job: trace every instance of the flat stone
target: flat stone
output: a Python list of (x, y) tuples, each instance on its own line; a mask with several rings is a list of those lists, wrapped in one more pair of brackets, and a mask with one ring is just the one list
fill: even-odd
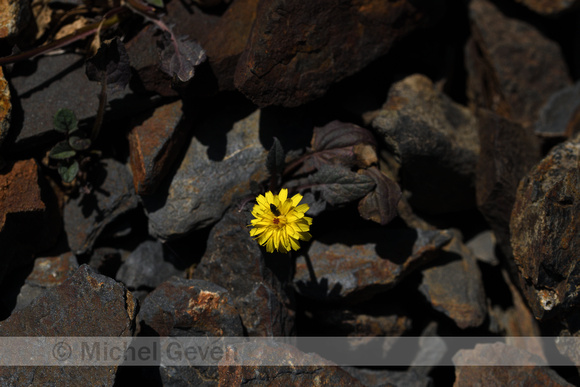
[(571, 80), (559, 45), (545, 37), (534, 27), (522, 21), (506, 17), (488, 0), (476, 0), (469, 3), (469, 14), (474, 42), (468, 44), (466, 51), (466, 61), (468, 73), (468, 95), (475, 105), (489, 109), (526, 127), (532, 126), (538, 117), (538, 113), (549, 97), (558, 90), (571, 85)]
[(444, 213), (473, 208), (475, 171), (479, 153), (479, 142), (476, 129), (476, 119), (468, 109), (455, 103), (436, 89), (432, 82), (424, 76), (416, 74), (408, 77), (391, 86), (387, 101), (373, 121), (372, 126), (379, 136), (386, 142), (389, 153), (391, 167), (398, 172), (401, 185), (412, 194), (408, 200), (414, 208), (431, 213)]
[(209, 236), (206, 252), (201, 261), (193, 273), (193, 277), (210, 281), (228, 290), (235, 306), (239, 312), (245, 329), (249, 336), (287, 336), (292, 335), (294, 328), (294, 313), (290, 306), (289, 296), (284, 292), (278, 279), (266, 265), (266, 261), (280, 258), (273, 256), (264, 257), (261, 249), (257, 242), (250, 237), (245, 214), (233, 210), (227, 213), (224, 217), (212, 230)]
[[(375, 228), (355, 231), (350, 230), (337, 231), (329, 235), (323, 235), (314, 240), (308, 250), (297, 257), (294, 285), (298, 293), (310, 298), (329, 301), (346, 298), (351, 301), (361, 301), (392, 288), (406, 276), (435, 257), (441, 248), (451, 240), (452, 235), (447, 231), (431, 231), (408, 229), (388, 229)], [(305, 254), (310, 258), (316, 282), (312, 281), (305, 258)]]
[(524, 295), (536, 318), (545, 319), (561, 314), (565, 315), (575, 313), (580, 302), (580, 298), (576, 289), (580, 286), (579, 257), (578, 252), (580, 248), (580, 173), (580, 133), (575, 138), (557, 146), (521, 181), (519, 185), (510, 223), (511, 239), (515, 263), (518, 267)]
[(166, 175), (184, 143), (184, 137), (190, 127), (185, 123), (182, 100), (179, 100), (170, 104), (158, 107), (149, 118), (139, 125), (134, 127), (129, 134), (130, 163), (133, 174), (133, 183), (137, 194), (144, 195), (153, 193), (161, 181)]
[(282, 0), (268, 0), (259, 2), (256, 18), (245, 50), (239, 60), (234, 80), (236, 87), (258, 106), (279, 105), (294, 107), (322, 96), (332, 84), (358, 71), (375, 59), (389, 51), (393, 43), (417, 28), (426, 24), (427, 16), (436, 14), (431, 7), (438, 7), (442, 4), (417, 5), (411, 1), (385, 2), (381, 0), (370, 0), (362, 2), (341, 1), (340, 6), (333, 0), (323, 0), (299, 4)]
[[(280, 343), (270, 343), (266, 345), (259, 343), (240, 343), (229, 349), (238, 356), (225, 356), (219, 364), (219, 385), (230, 386), (243, 384), (250, 379), (257, 384), (280, 385), (278, 386), (299, 385), (344, 386), (364, 386), (358, 380), (333, 363), (313, 353), (306, 354), (290, 344)], [(280, 365), (275, 367), (259, 365), (263, 361)], [(307, 363), (318, 364), (314, 366), (299, 366), (294, 364)], [(243, 359), (244, 365), (236, 363), (236, 359)]]
[(495, 266), (499, 265), (500, 261), (495, 252), (496, 244), (496, 239), (492, 230), (486, 230), (479, 233), (466, 242), (466, 247), (470, 249), (473, 254), (479, 261), (484, 262), (490, 265)]
[(535, 124), (534, 129), (535, 133), (544, 137), (561, 137), (570, 138), (576, 133), (580, 132), (580, 81), (574, 85), (567, 87), (558, 91), (551, 96), (541, 110), (538, 119)]
[(54, 193), (44, 183), (37, 164), (34, 159), (17, 161), (17, 162), (0, 172), (0, 247), (2, 262), (0, 266), (0, 281), (13, 264), (27, 264), (31, 262), (35, 254), (51, 247), (55, 244), (60, 230), (60, 218), (54, 197)]
[(477, 167), (476, 192), (477, 205), (479, 210), (490, 225), (493, 231), (501, 251), (507, 256), (511, 256), (511, 251), (509, 226), (510, 216), (512, 210), (519, 181), (540, 158), (540, 147), (533, 133), (518, 124), (486, 110), (480, 110), (478, 116), (481, 151)]
[(93, 192), (87, 195), (81, 194), (67, 202), (64, 209), (64, 224), (71, 250), (77, 255), (89, 252), (97, 239), (106, 226), (112, 223), (117, 217), (138, 206), (139, 201), (134, 191), (131, 174), (126, 166), (113, 159), (105, 159), (100, 162), (99, 166), (92, 171), (88, 179), (93, 187)]
[(225, 108), (222, 116), (212, 116), (194, 127), (196, 135), (191, 141), (185, 156), (175, 174), (159, 188), (155, 194), (146, 198), (145, 203), (149, 221), (149, 231), (151, 235), (164, 240), (184, 235), (193, 230), (204, 228), (217, 222), (229, 206), (250, 193), (250, 181), (261, 181), (266, 179), (267, 173), (265, 166), (267, 151), (260, 142), (259, 131), (261, 115), (259, 109), (239, 120), (236, 116), (247, 112), (236, 112), (237, 107)]
[(178, 269), (171, 263), (164, 259), (163, 245), (159, 242), (155, 241), (145, 241), (138, 246), (135, 250), (130, 253), (117, 272), (116, 279), (124, 283), (129, 290), (152, 290), (173, 276), (183, 276), (184, 272)]
[(11, 38), (15, 38), (29, 22), (31, 14), (30, 6), (30, 2), (21, 0), (0, 0), (0, 39)]
[(480, 326), (486, 317), (487, 305), (481, 274), (475, 257), (471, 252), (462, 242), (462, 235), (456, 231), (453, 238), (449, 244), (443, 247), (443, 251), (433, 264), (422, 271), (423, 278), (419, 289), (435, 309), (450, 317), (461, 329)]
[(154, 291), (150, 293), (144, 301), (139, 314), (139, 318), (146, 327), (160, 336), (243, 336), (243, 330), (239, 314), (232, 301), (232, 297), (225, 288), (203, 280), (190, 280), (177, 277), (173, 277), (158, 286)]
[(8, 133), (10, 126), (11, 113), (12, 109), (10, 89), (7, 81), (4, 76), (2, 67), (0, 67), (0, 148)]
[[(82, 265), (75, 274), (58, 286), (49, 289), (25, 308), (16, 312), (6, 320), (0, 322), (0, 330), (3, 336), (44, 336), (51, 337), (82, 336), (129, 337), (134, 334), (137, 306), (131, 294), (123, 286), (112, 279), (96, 273), (86, 265)], [(29, 367), (1, 367), (0, 372), (0, 382), (4, 385), (80, 385), (84, 384), (97, 385), (113, 385), (118, 366), (94, 367), (49, 367), (31, 366)], [(9, 348), (4, 347), (3, 351), (18, 351), (18, 348)]]
[(555, 16), (565, 11), (572, 10), (580, 6), (580, 1), (576, 0), (515, 0), (520, 3), (521, 3), (530, 9), (534, 11), (539, 14), (547, 16)]
[[(455, 365), (455, 380), (454, 387), (480, 385), (541, 386), (572, 386), (554, 371), (548, 367), (539, 365), (545, 363), (542, 359), (528, 352), (503, 343), (499, 342), (492, 344), (477, 344), (473, 350), (460, 350), (452, 358)], [(506, 366), (511, 364), (529, 364), (517, 366)], [(490, 362), (497, 365), (493, 366), (485, 366)]]
[(46, 289), (52, 288), (61, 284), (75, 273), (79, 266), (76, 257), (69, 252), (55, 257), (37, 258), (34, 262), (33, 270), (27, 278), (18, 295), (16, 305), (13, 311), (21, 310), (30, 304), (34, 299), (43, 294)]

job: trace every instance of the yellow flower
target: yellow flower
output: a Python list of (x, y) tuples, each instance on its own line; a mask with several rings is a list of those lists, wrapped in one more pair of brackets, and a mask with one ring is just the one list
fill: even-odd
[(278, 195), (274, 195), (271, 191), (266, 192), (265, 195), (260, 195), (256, 198), (257, 204), (253, 206), (252, 215), (256, 218), (251, 221), (252, 228), (249, 234), (261, 244), (266, 246), (266, 250), (271, 253), (275, 250), (285, 253), (293, 249), (297, 251), (300, 247), (299, 240), (308, 241), (312, 235), (308, 232), (312, 223), (312, 218), (304, 216), (305, 212), (309, 210), (309, 206), (305, 204), (298, 205), (302, 199), (302, 195), (296, 194), (291, 198), (287, 198), (288, 193), (288, 189), (282, 189)]

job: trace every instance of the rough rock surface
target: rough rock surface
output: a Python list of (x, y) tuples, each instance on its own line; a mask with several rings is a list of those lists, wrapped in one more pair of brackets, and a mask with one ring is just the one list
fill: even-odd
[[(137, 306), (131, 294), (120, 284), (108, 277), (95, 273), (88, 265), (82, 265), (75, 274), (60, 285), (48, 290), (26, 307), (0, 323), (0, 330), (3, 336), (95, 336), (130, 337), (134, 332)], [(89, 383), (91, 385), (113, 385), (117, 366), (97, 367), (1, 367), (0, 372), (0, 382), (4, 385), (76, 385)], [(8, 351), (17, 351), (18, 348), (2, 348)]]
[(459, 328), (477, 327), (482, 324), (486, 316), (486, 299), (481, 274), (474, 256), (462, 242), (460, 233), (456, 232), (452, 241), (443, 248), (444, 252), (427, 268), (422, 271), (423, 279), (419, 289), (427, 298), (435, 309), (444, 313), (456, 322)]
[(532, 125), (538, 117), (539, 110), (553, 93), (571, 84), (567, 68), (560, 47), (554, 42), (546, 38), (530, 24), (504, 16), (492, 3), (486, 0), (474, 0), (469, 3), (469, 12), (474, 40), (468, 44), (466, 52), (466, 61), (469, 78), (468, 83), (469, 96), (475, 105), (487, 108), (526, 127)]
[[(367, 229), (354, 233), (350, 231), (335, 232), (330, 235), (318, 237), (305, 252), (301, 252), (297, 260), (294, 282), (297, 291), (306, 297), (322, 300), (338, 300), (342, 298), (353, 300), (362, 300), (367, 299), (378, 293), (393, 287), (407, 275), (436, 257), (438, 252), (452, 237), (448, 231), (431, 231), (407, 229), (394, 230), (386, 229)], [(310, 273), (305, 259), (309, 259), (314, 273)]]
[(536, 318), (541, 319), (560, 313), (566, 314), (575, 312), (580, 302), (576, 289), (580, 284), (580, 270), (578, 250), (580, 246), (580, 163), (580, 134), (573, 139), (556, 147), (520, 182), (510, 224), (512, 247), (515, 261), (521, 274), (521, 284), (526, 298)]
[(245, 329), (250, 336), (288, 336), (294, 331), (294, 313), (289, 307), (290, 301), (279, 281), (266, 265), (266, 259), (277, 259), (276, 255), (264, 257), (261, 248), (249, 235), (245, 215), (236, 211), (230, 211), (212, 230), (205, 255), (193, 274), (194, 278), (198, 278), (213, 282), (227, 289), (232, 298), (233, 302), (240, 314)]
[(453, 102), (446, 96), (437, 90), (431, 81), (423, 75), (412, 75), (393, 85), (390, 89), (387, 101), (371, 124), (385, 144), (389, 154), (389, 162), (393, 169), (399, 169), (399, 181), (412, 195), (409, 201), (415, 208), (429, 212), (442, 213), (457, 211), (473, 207), (475, 171), (479, 153), (476, 119), (469, 110)]
[[(478, 385), (509, 385), (526, 386), (531, 385), (554, 386), (572, 386), (552, 369), (538, 364), (543, 364), (542, 359), (526, 351), (499, 342), (492, 344), (477, 344), (474, 350), (460, 350), (453, 356), (453, 361), (456, 365), (455, 370), (456, 379), (453, 387), (458, 387)], [(485, 366), (491, 362), (496, 366)], [(513, 364), (527, 364), (517, 366)]]
[(342, 79), (364, 67), (374, 59), (388, 52), (394, 42), (425, 23), (428, 13), (426, 7), (437, 7), (441, 4), (418, 5), (411, 1), (401, 0), (390, 2), (379, 0), (360, 1), (344, 0), (338, 2), (330, 0), (302, 3), (287, 2), (283, 0), (264, 0), (259, 3), (255, 22), (245, 50), (238, 63), (234, 81), (237, 88), (259, 106), (276, 105), (297, 106), (324, 94), (331, 84)]
[(10, 89), (7, 81), (4, 75), (3, 70), (0, 66), (0, 148), (8, 133), (10, 126), (10, 121), (11, 117), (12, 105), (10, 98)]
[(148, 118), (141, 124), (133, 128), (129, 134), (130, 163), (133, 174), (133, 183), (137, 194), (142, 195), (153, 193), (170, 168), (183, 145), (185, 135), (189, 128), (184, 116), (182, 100), (174, 102), (155, 109), (152, 116)]
[(202, 123), (194, 128), (196, 135), (191, 142), (184, 159), (169, 183), (161, 186), (156, 194), (146, 200), (146, 207), (148, 212), (150, 233), (158, 238), (165, 239), (183, 235), (193, 230), (203, 228), (215, 223), (221, 218), (227, 208), (246, 195), (250, 193), (250, 180), (259, 181), (266, 178), (266, 170), (264, 166), (267, 153), (259, 139), (260, 110), (258, 110), (236, 122), (232, 116), (226, 113), (221, 117), (215, 117)]
[(70, 248), (76, 254), (83, 254), (91, 250), (95, 242), (105, 227), (112, 222), (120, 215), (138, 206), (138, 199), (134, 192), (131, 174), (126, 166), (113, 159), (105, 159), (92, 173), (89, 179), (94, 188), (90, 195), (81, 194), (67, 202), (64, 209), (64, 222)]
[(518, 2), (523, 4), (527, 7), (536, 12), (543, 15), (550, 16), (554, 16), (560, 13), (568, 10), (572, 10), (580, 6), (580, 1), (576, 0), (515, 0)]
[(21, 0), (0, 0), (0, 39), (16, 37), (27, 24), (29, 22), (31, 14), (30, 6), (30, 2)]
[(577, 82), (575, 85), (563, 88), (552, 95), (548, 100), (539, 113), (539, 117), (535, 124), (534, 129), (535, 133), (541, 136), (548, 137), (572, 137), (575, 133), (580, 132), (580, 82)]

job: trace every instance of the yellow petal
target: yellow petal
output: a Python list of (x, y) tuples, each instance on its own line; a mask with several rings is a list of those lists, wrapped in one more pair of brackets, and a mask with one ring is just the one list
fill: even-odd
[[(258, 195), (256, 198), (256, 200), (259, 206), (268, 207), (268, 203), (266, 199), (263, 195)], [(256, 207), (255, 205), (254, 210)]]
[(289, 240), (291, 244), (291, 248), (295, 250), (299, 250), (300, 249), (300, 245), (296, 239), (290, 238)]
[(306, 232), (303, 232), (298, 235), (300, 235), (299, 239), (301, 240), (308, 241), (311, 239), (312, 235), (310, 233)]
[(295, 208), (295, 211), (303, 214), (309, 210), (309, 205), (304, 203), (300, 205)]
[(275, 204), (274, 197), (274, 196), (271, 191), (269, 191), (265, 193), (265, 198), (267, 202), (266, 206), (269, 208), (269, 204)]
[(283, 203), (285, 202), (287, 198), (288, 190), (286, 189), (281, 189), (278, 195), (278, 197), (281, 203)]
[(298, 206), (303, 197), (301, 194), (295, 194), (291, 199), (292, 201), (294, 206)]

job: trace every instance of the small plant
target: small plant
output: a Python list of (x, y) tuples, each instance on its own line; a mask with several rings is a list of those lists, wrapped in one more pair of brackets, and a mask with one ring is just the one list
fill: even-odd
[(50, 151), (48, 157), (58, 162), (58, 172), (64, 182), (71, 183), (77, 176), (80, 170), (79, 160), (83, 158), (83, 153), (89, 149), (91, 145), (91, 140), (84, 130), (79, 129), (78, 125), (78, 121), (73, 111), (64, 108), (57, 111), (53, 121), (54, 129), (59, 132), (65, 135), (66, 139), (57, 143)]

